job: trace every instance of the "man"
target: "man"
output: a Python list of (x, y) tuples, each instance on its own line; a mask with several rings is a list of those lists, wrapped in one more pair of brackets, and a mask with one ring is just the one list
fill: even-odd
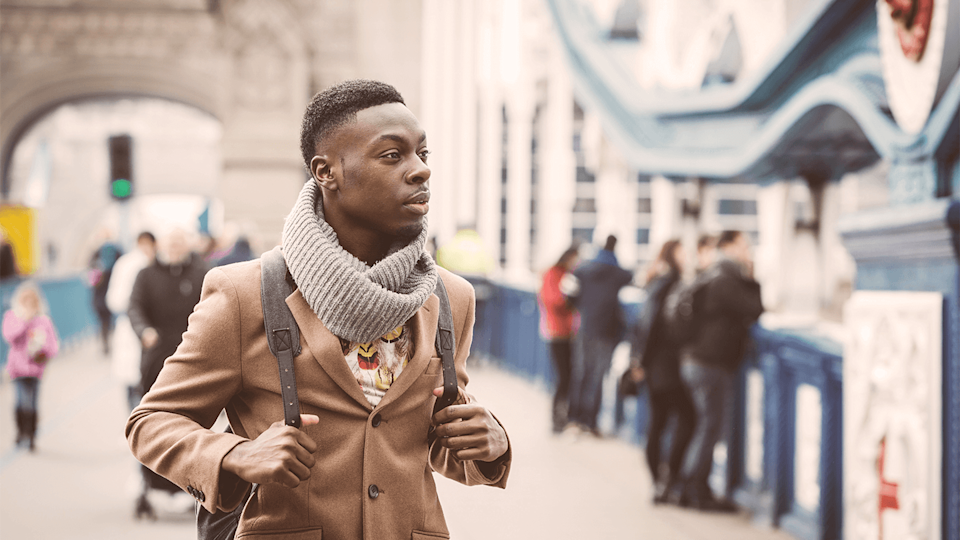
[(697, 263), (695, 268), (697, 276), (715, 263), (717, 248), (717, 236), (704, 234), (699, 237), (697, 243)]
[(711, 492), (708, 483), (713, 461), (714, 447), (721, 436), (729, 400), (733, 390), (734, 378), (744, 354), (751, 326), (763, 312), (759, 284), (752, 278), (752, 262), (749, 237), (738, 231), (724, 231), (717, 240), (718, 260), (699, 277), (704, 282), (693, 306), (696, 333), (692, 343), (685, 347), (682, 356), (681, 375), (691, 393), (697, 413), (697, 423), (687, 453), (683, 470), (684, 483), (679, 501), (683, 505), (702, 509), (731, 510), (733, 506), (717, 499)]
[(580, 313), (581, 325), (576, 340), (577, 344), (571, 377), (569, 420), (596, 436), (600, 436), (597, 419), (602, 401), (602, 381), (610, 367), (614, 350), (623, 336), (626, 327), (624, 314), (618, 298), (619, 290), (632, 281), (632, 274), (620, 267), (614, 252), (617, 240), (616, 236), (610, 235), (606, 240), (604, 247), (593, 260), (582, 265), (572, 272), (579, 282), (579, 291), (576, 296), (575, 304)]
[[(157, 379), (166, 358), (173, 354), (180, 344), (190, 316), (199, 299), (206, 266), (200, 258), (191, 252), (189, 236), (184, 229), (174, 228), (160, 235), (155, 261), (137, 273), (129, 298), (128, 319), (141, 344), (142, 350), (139, 366), (139, 382), (136, 395), (142, 395), (148, 391)], [(155, 489), (170, 494), (173, 500), (184, 493), (175, 485), (146, 467), (142, 467), (143, 491), (137, 502), (137, 515), (153, 516), (152, 506), (147, 498), (148, 489)], [(178, 507), (183, 506), (174, 500), (171, 504)]]
[(110, 310), (117, 318), (113, 335), (112, 358), (113, 370), (116, 377), (127, 386), (127, 397), (130, 410), (134, 408), (141, 398), (140, 381), (140, 367), (142, 355), (141, 343), (131, 324), (127, 313), (134, 284), (140, 271), (154, 262), (156, 253), (156, 239), (152, 233), (145, 231), (138, 235), (135, 249), (119, 258), (114, 266), (106, 297), (106, 303)]
[[(297, 289), (286, 301), (300, 329), (302, 352), (295, 360), (303, 430), (284, 425), (277, 362), (268, 349), (260, 301), (260, 260), (211, 269), (183, 342), (127, 424), (127, 436), (136, 457), (196, 496), (208, 511), (234, 509), (255, 482), (259, 486), (245, 507), (236, 537), (270, 537), (379, 540), (450, 537), (434, 486), (433, 470), (465, 484), (505, 486), (512, 455), (505, 432), (489, 410), (464, 391), (474, 316), (474, 292), (466, 281), (438, 268), (424, 252), (430, 176), (425, 133), (394, 87), (373, 81), (348, 81), (317, 94), (308, 106), (301, 130), (301, 151), (311, 175), (285, 224), (281, 249)], [(434, 347), (440, 300), (433, 294), (437, 278), (444, 281), (452, 307), (456, 344), (454, 355), (460, 391), (458, 402), (433, 415), (433, 407), (442, 385), (441, 361)], [(225, 408), (235, 434), (213, 432), (208, 429)]]

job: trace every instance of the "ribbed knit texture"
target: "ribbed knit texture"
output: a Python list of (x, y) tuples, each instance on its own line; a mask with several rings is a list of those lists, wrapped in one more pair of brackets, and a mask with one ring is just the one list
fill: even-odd
[(404, 324), (424, 303), (434, 291), (438, 275), (433, 259), (423, 251), (427, 236), (426, 220), (420, 235), (410, 243), (394, 245), (386, 257), (371, 267), (350, 254), (340, 246), (336, 233), (324, 218), (319, 186), (311, 180), (306, 182), (292, 211), (285, 221), (282, 239), (283, 254), (290, 272), (304, 298), (326, 327), (336, 336), (360, 343), (368, 343)]

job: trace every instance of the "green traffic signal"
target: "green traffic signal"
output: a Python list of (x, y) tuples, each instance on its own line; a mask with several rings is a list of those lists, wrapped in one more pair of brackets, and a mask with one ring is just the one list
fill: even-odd
[(125, 199), (130, 197), (132, 190), (131, 182), (127, 179), (119, 178), (121, 179), (116, 179), (111, 182), (111, 193), (114, 198), (121, 199)]

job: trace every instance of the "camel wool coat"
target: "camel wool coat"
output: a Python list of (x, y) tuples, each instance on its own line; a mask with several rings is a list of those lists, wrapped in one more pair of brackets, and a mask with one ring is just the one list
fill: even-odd
[[(326, 329), (297, 289), (286, 300), (300, 328), (302, 352), (294, 359), (301, 413), (319, 415), (320, 423), (303, 429), (319, 445), (311, 477), (293, 489), (277, 484), (260, 485), (245, 507), (237, 533), (237, 539), (397, 540), (450, 538), (434, 483), (434, 471), (464, 484), (506, 487), (512, 450), (492, 464), (458, 460), (429, 433), (435, 398), (431, 390), (442, 385), (441, 362), (434, 347), (440, 300), (433, 294), (413, 317), (414, 356), (375, 409), (369, 404), (344, 358), (338, 338)], [(212, 269), (204, 280), (201, 300), (191, 315), (188, 328), (176, 353), (167, 359), (157, 381), (130, 416), (126, 428), (127, 441), (138, 460), (192, 494), (209, 511), (234, 509), (251, 485), (220, 469), (223, 457), (241, 441), (255, 438), (283, 417), (277, 360), (270, 352), (265, 334), (260, 295), (260, 259)], [(456, 337), (455, 363), (459, 385), (465, 389), (469, 380), (465, 367), (473, 332), (475, 301), (473, 287), (461, 278), (439, 268), (450, 299)], [(225, 408), (235, 434), (214, 432), (209, 429)]]

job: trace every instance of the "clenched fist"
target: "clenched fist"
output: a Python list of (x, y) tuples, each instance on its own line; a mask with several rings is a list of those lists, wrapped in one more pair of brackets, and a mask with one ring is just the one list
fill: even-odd
[[(317, 449), (316, 443), (302, 431), (278, 421), (273, 424), (255, 439), (240, 443), (224, 456), (222, 463), (222, 469), (235, 475), (247, 482), (259, 484), (278, 483), (291, 488), (296, 487), (304, 480), (310, 477), (310, 471), (315, 463), (314, 453)], [(319, 424), (319, 417), (315, 415), (301, 415), (302, 426)]]
[[(463, 461), (476, 460), (486, 462), (493, 462), (508, 450), (507, 436), (503, 428), (486, 407), (478, 403), (465, 403), (462, 388), (457, 402), (433, 415), (432, 422), (436, 427), (434, 432), (442, 446), (451, 449), (456, 457)], [(442, 387), (434, 390), (434, 394), (438, 396), (442, 394)]]

